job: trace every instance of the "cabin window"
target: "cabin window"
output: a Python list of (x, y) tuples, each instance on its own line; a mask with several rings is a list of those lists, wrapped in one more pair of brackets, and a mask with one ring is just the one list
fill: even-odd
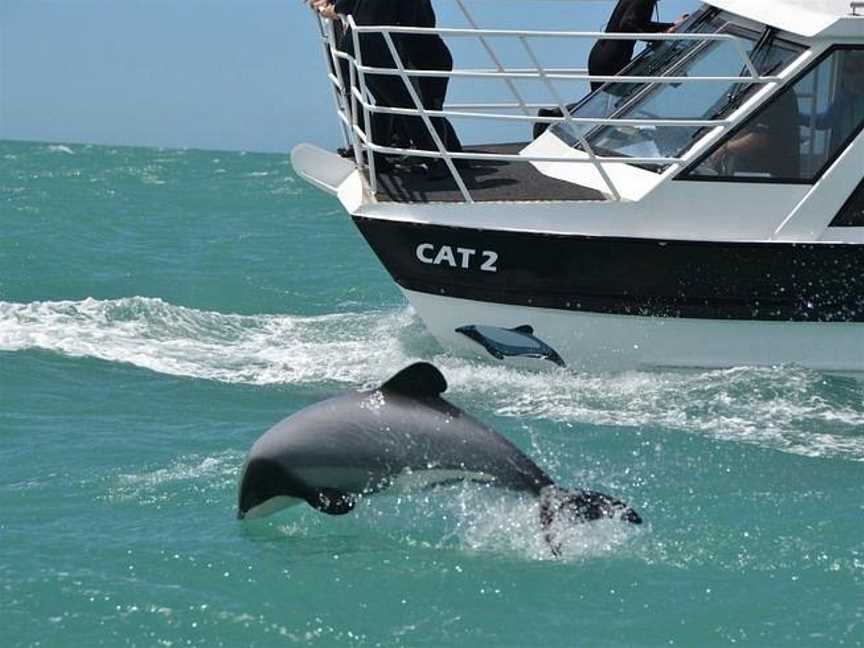
[(863, 179), (833, 221), (831, 222), (830, 227), (864, 227), (864, 181)]
[(740, 127), (734, 130), (713, 150), (701, 158), (684, 176), (691, 179), (706, 180), (785, 182), (807, 184), (815, 182), (860, 133), (864, 122), (864, 48), (840, 47), (831, 50), (786, 89), (781, 92)]
[[(625, 110), (630, 102), (648, 87), (647, 84), (609, 82), (605, 84), (598, 90), (588, 95), (578, 102), (568, 106), (571, 116), (579, 118), (608, 118)], [(698, 45), (698, 41), (675, 40), (653, 42), (644, 48), (636, 57), (620, 74), (628, 76), (651, 76), (667, 74), (686, 55), (693, 51)], [(719, 18), (717, 9), (702, 8), (693, 14), (679, 27), (679, 31), (690, 33), (713, 33), (721, 30), (727, 23)], [(583, 135), (596, 128), (590, 124), (564, 124), (553, 126), (556, 135), (573, 146), (580, 146), (576, 134)]]
[[(743, 80), (739, 83), (727, 81), (710, 81), (670, 84), (659, 83), (649, 84), (609, 83), (570, 110), (574, 117), (610, 116), (622, 119), (685, 119), (704, 120), (721, 119), (729, 114), (760, 86)], [(750, 73), (733, 42), (725, 41), (666, 41), (648, 50), (621, 74), (635, 76), (748, 77)], [(594, 151), (603, 156), (646, 158), (678, 157), (693, 145), (705, 131), (704, 127), (686, 126), (621, 125), (580, 128)], [(762, 34), (742, 29), (711, 12), (689, 21), (685, 30), (691, 33), (724, 33), (737, 36), (747, 43), (746, 50), (761, 74), (770, 75), (782, 70), (804, 50), (800, 46), (776, 38), (774, 30), (767, 29)], [(574, 132), (568, 124), (561, 124), (554, 130), (558, 136), (576, 148), (582, 148)], [(666, 168), (668, 164), (641, 165), (657, 172)]]

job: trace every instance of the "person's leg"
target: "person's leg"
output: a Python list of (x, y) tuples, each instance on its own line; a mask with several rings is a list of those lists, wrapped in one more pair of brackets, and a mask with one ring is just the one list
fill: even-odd
[[(401, 78), (393, 76), (377, 75), (368, 75), (367, 80), (367, 85), (379, 105), (400, 108), (416, 108), (414, 103)], [(397, 130), (408, 138), (414, 147), (425, 150), (435, 150), (435, 145), (425, 125), (419, 116), (399, 116)], [(382, 143), (381, 138), (382, 134), (374, 130), (376, 125), (381, 126), (377, 121), (373, 126), (373, 136), (376, 143)], [(383, 133), (384, 137), (392, 135), (392, 129), (387, 133)]]
[[(589, 54), (588, 65), (589, 75), (612, 76), (616, 75), (629, 64), (632, 50), (628, 41), (619, 41), (607, 40), (596, 43)], [(590, 81), (591, 93), (601, 88), (607, 82), (599, 81)]]
[[(400, 108), (417, 109), (402, 77), (389, 75), (366, 75), (367, 86), (379, 105)], [(437, 150), (436, 144), (421, 117), (414, 115), (398, 118), (398, 130), (404, 133), (416, 149), (425, 150)], [(393, 67), (394, 65), (383, 40), (380, 36), (366, 39), (363, 43), (363, 57), (364, 63), (369, 60), (368, 64), (378, 67)], [(441, 177), (448, 175), (440, 170), (444, 163), (439, 159), (433, 159), (427, 165), (430, 170), (430, 176)], [(405, 68), (418, 67), (411, 63), (411, 48), (402, 43), (397, 42), (401, 52), (405, 52)], [(418, 94), (425, 107), (426, 101), (421, 90)], [(432, 92), (440, 93), (440, 88)], [(379, 142), (377, 134), (374, 141)], [(439, 102), (443, 105), (443, 96)], [(423, 61), (429, 60), (424, 56)]]
[[(449, 49), (441, 37), (428, 37), (428, 45), (424, 50), (425, 55), (417, 63), (418, 69), (451, 71), (453, 67), (453, 59)], [(442, 75), (442, 77), (421, 77), (420, 85), (423, 96), (424, 105), (427, 109), (439, 111), (443, 110), (450, 78)], [(462, 146), (458, 136), (450, 120), (444, 117), (433, 118), (433, 123), (447, 150), (454, 152), (462, 152)]]

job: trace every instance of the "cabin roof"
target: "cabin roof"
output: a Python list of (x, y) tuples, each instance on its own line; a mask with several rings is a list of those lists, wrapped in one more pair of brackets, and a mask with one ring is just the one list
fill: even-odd
[(858, 10), (859, 16), (853, 16), (852, 0), (704, 0), (707, 4), (779, 29), (810, 38), (859, 38), (864, 40), (864, 7)]

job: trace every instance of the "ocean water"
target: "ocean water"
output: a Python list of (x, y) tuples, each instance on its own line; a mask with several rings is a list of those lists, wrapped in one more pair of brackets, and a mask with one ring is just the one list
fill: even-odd
[[(616, 374), (529, 373), (449, 357), (432, 341), (335, 200), (308, 187), (295, 176), (286, 156), (0, 142), (0, 646), (862, 646), (864, 635), (864, 382), (790, 367)], [(236, 481), (248, 447), (273, 424), (303, 406), (344, 391), (376, 385), (417, 358), (436, 363), (449, 380), (448, 398), (513, 440), (562, 484), (603, 490), (631, 502), (647, 521), (641, 528), (606, 522), (572, 528), (558, 560), (550, 555), (536, 529), (536, 509), (531, 501), (479, 487), (455, 487), (412, 496), (368, 498), (350, 516), (330, 519), (304, 506), (253, 523), (235, 520)]]

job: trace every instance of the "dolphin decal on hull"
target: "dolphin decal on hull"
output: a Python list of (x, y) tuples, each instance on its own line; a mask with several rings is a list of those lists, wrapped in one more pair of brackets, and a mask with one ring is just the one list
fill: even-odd
[(448, 385), (439, 370), (428, 363), (417, 363), (401, 371), (377, 389), (346, 394), (306, 407), (271, 428), (251, 448), (240, 479), (238, 502), (239, 519), (265, 516), (288, 506), (304, 502), (324, 513), (341, 516), (352, 511), (358, 498), (389, 490), (415, 490), (456, 482), (475, 481), (536, 496), (540, 502), (540, 525), (548, 530), (555, 520), (581, 522), (608, 517), (641, 524), (640, 515), (619, 500), (595, 491), (560, 489), (544, 471), (512, 443), (441, 397)]
[(523, 325), (511, 329), (482, 325), (468, 325), (457, 328), (456, 332), (462, 334), (481, 345), (489, 354), (502, 361), (505, 357), (518, 357), (546, 359), (561, 367), (566, 367), (566, 364), (559, 354), (550, 346), (534, 335), (534, 329), (529, 325)]

